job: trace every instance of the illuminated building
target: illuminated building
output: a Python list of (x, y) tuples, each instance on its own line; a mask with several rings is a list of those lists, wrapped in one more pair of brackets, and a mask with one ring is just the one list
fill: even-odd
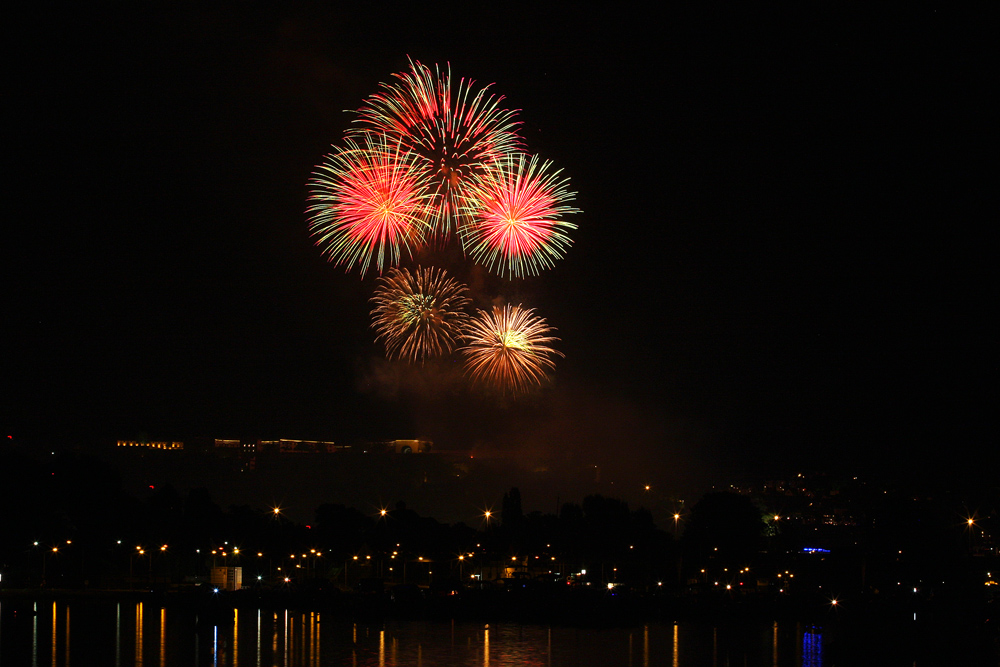
[(171, 442), (149, 442), (127, 441), (118, 440), (117, 447), (144, 448), (166, 450), (184, 450), (184, 443), (175, 441)]

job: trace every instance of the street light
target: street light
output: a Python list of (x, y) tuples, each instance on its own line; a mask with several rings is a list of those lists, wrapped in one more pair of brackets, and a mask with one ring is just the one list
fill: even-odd
[[(44, 587), (46, 583), (46, 568), (47, 558), (49, 551), (45, 551), (47, 552), (43, 552), (43, 559), (42, 582), (42, 586)], [(58, 547), (51, 547), (51, 553), (58, 553)]]

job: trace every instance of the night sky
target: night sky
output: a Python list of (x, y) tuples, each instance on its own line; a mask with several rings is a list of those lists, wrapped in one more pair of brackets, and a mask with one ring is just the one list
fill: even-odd
[[(946, 472), (960, 481), (1000, 465), (996, 440), (997, 364), (994, 222), (993, 156), (986, 156), (997, 112), (990, 104), (992, 32), (976, 11), (922, 3), (876, 15), (870, 7), (826, 4), (792, 8), (678, 9), (653, 17), (613, 3), (599, 10), (458, 6), (449, 9), (399, 3), (331, 4), (292, 1), (274, 9), (252, 3), (111, 3), (70, 14), (47, 4), (9, 24), (14, 34), (7, 101), (8, 212), (4, 227), (0, 427), (28, 446), (107, 447), (117, 439), (314, 438), (341, 442), (422, 437), (445, 449), (506, 453), (530, 461), (604, 465), (610, 477), (692, 487), (751, 473), (771, 477), (807, 469), (860, 474)], [(548, 386), (522, 401), (501, 401), (468, 391), (452, 363), (414, 369), (386, 362), (368, 327), (373, 279), (328, 264), (309, 236), (305, 206), (311, 172), (347, 128), (363, 99), (407, 65), (408, 55), (427, 64), (451, 62), (453, 75), (490, 84), (519, 115), (528, 149), (564, 169), (582, 209), (567, 257), (534, 279), (488, 282), (479, 295), (532, 306), (558, 330), (561, 359)]]

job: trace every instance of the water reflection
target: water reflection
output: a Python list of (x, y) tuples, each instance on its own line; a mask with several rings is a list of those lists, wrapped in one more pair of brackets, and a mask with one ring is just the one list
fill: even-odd
[(64, 663), (66, 667), (69, 667), (70, 663), (70, 639), (71, 635), (70, 626), (70, 606), (66, 604), (65, 613), (65, 624)]
[(160, 667), (166, 667), (166, 609), (161, 607), (160, 612)]
[(53, 600), (52, 607), (52, 617), (51, 640), (51, 663), (52, 667), (56, 667), (57, 651), (57, 603)]
[[(3, 600), (2, 665), (93, 665), (183, 667), (208, 664), (218, 667), (298, 667), (434, 665), (438, 667), (480, 667), (594, 665), (700, 667), (747, 664), (775, 667), (822, 667), (830, 660), (824, 653), (824, 630), (817, 626), (770, 622), (758, 625), (706, 625), (682, 623), (648, 623), (634, 628), (589, 630), (501, 623), (488, 625), (458, 622), (387, 621), (379, 624), (345, 623), (316, 612), (250, 609), (228, 611), (223, 619), (211, 620), (157, 604), (152, 608), (149, 629), (145, 619), (148, 601), (111, 602), (74, 600), (72, 605), (59, 601), (13, 603), (24, 620), (19, 626), (10, 624), (11, 602)], [(32, 659), (11, 660), (15, 648)], [(152, 634), (146, 651), (147, 628)]]
[(141, 667), (143, 663), (143, 602), (136, 603), (135, 624), (135, 659), (134, 666)]
[(774, 621), (772, 629), (772, 659), (773, 657), (772, 667), (778, 667), (778, 623)]
[(802, 667), (822, 667), (823, 663), (823, 637), (821, 628), (811, 627), (803, 634), (802, 651), (802, 659), (801, 663)]
[[(679, 667), (679, 627), (676, 621), (673, 625), (672, 659), (672, 667)], [(649, 626), (647, 624), (646, 628), (647, 634)], [(647, 645), (647, 654), (648, 652), (648, 643)]]

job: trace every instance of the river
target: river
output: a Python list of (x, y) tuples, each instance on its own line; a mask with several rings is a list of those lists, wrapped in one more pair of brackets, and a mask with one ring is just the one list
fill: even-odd
[[(654, 666), (689, 667), (764, 665), (775, 667), (831, 667), (836, 664), (862, 664), (831, 660), (829, 648), (835, 632), (816, 625), (792, 621), (727, 624), (657, 621), (630, 627), (591, 629), (537, 625), (451, 621), (393, 620), (368, 624), (353, 622), (326, 612), (251, 608), (228, 609), (209, 618), (197, 611), (138, 600), (34, 600), (21, 598), (0, 600), (0, 666), (5, 667), (133, 666), (316, 667), (336, 666), (367, 667), (422, 666), (435, 667), (501, 667), (514, 666), (567, 667)], [(901, 647), (878, 664), (932, 665), (938, 662), (914, 659)]]

